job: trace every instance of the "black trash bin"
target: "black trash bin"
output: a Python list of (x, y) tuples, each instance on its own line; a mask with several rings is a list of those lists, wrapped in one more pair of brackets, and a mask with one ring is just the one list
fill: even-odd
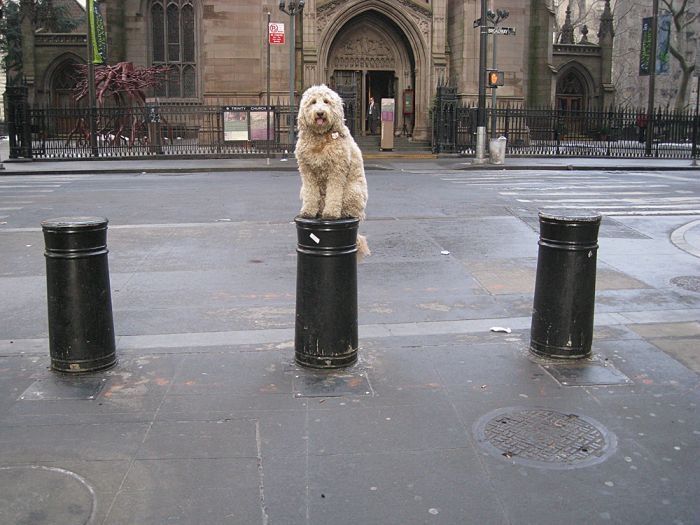
[(357, 232), (359, 219), (354, 218), (334, 220), (310, 219), (297, 217), (295, 221), (297, 228), (298, 243), (297, 248), (297, 282), (295, 336), (295, 359), (298, 364), (308, 367), (330, 369), (348, 366), (356, 362), (358, 349), (357, 294)]
[(108, 220), (104, 218), (89, 217), (47, 219), (41, 223), (45, 242), (49, 337), (51, 368), (58, 371), (76, 373), (103, 370), (116, 364), (116, 354), (106, 242)]
[(598, 243), (598, 234), (601, 218), (600, 214), (575, 211), (559, 214), (539, 212), (540, 233), (535, 290), (532, 317), (530, 350), (535, 354), (550, 358), (584, 358), (591, 354), (594, 314), (596, 266)]

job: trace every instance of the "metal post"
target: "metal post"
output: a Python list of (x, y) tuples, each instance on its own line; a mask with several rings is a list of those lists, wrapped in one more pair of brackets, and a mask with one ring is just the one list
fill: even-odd
[(58, 371), (76, 373), (103, 370), (116, 364), (116, 350), (111, 300), (106, 241), (108, 219), (96, 217), (78, 217), (46, 220), (41, 223), (45, 242), (49, 338), (51, 368)]
[(478, 100), (477, 123), (477, 139), (475, 163), (485, 163), (486, 117), (485, 111), (486, 101), (486, 73), (487, 51), (487, 9), (486, 0), (481, 0), (481, 15), (479, 23), (480, 37), (479, 69), (478, 74)]
[(659, 0), (653, 0), (652, 30), (651, 48), (649, 72), (649, 76), (647, 114), (646, 144), (645, 145), (645, 156), (652, 156), (652, 148), (655, 118), (654, 117), (655, 84), (656, 68), (657, 35), (658, 27), (658, 10)]
[(330, 369), (348, 366), (356, 362), (358, 349), (357, 292), (357, 231), (359, 219), (354, 218), (335, 220), (309, 219), (297, 217), (296, 221), (298, 239), (297, 250), (297, 282), (295, 334), (295, 359), (298, 364), (309, 367)]
[(91, 20), (95, 13), (91, 11), (94, 4), (89, 0), (86, 5), (87, 21), (87, 76), (89, 107), (89, 127), (91, 155), (97, 158), (99, 154), (97, 145), (96, 126), (96, 102), (95, 79), (93, 34), (93, 28)]
[[(491, 137), (496, 139), (496, 130), (497, 120), (496, 116), (497, 92), (497, 88), (493, 87), (492, 90), (492, 94), (491, 98), (492, 102), (491, 115)], [(492, 61), (492, 69), (497, 70), (497, 36), (494, 31), (493, 38)]]
[[(693, 120), (693, 143), (691, 155), (693, 158), (693, 166), (698, 166), (698, 129), (700, 117), (699, 109), (700, 105), (700, 71), (697, 70), (698, 66), (696, 64), (696, 103), (695, 116)], [(700, 49), (696, 52), (700, 54)]]
[(295, 101), (295, 78), (296, 52), (295, 35), (296, 37), (295, 21), (296, 15), (302, 13), (304, 8), (305, 0), (289, 0), (287, 7), (285, 7), (285, 0), (280, 0), (279, 5), (279, 9), (289, 15), (290, 19), (290, 110), (290, 122), (288, 140), (290, 148), (294, 143), (294, 127), (295, 117), (294, 113)]
[(271, 56), (270, 33), (271, 13), (268, 8), (267, 13), (267, 62), (266, 95), (266, 106), (267, 122), (266, 133), (267, 155), (267, 163), (269, 166), (270, 160), (270, 150), (271, 146), (270, 141), (270, 90)]
[(594, 313), (597, 243), (601, 215), (576, 212), (555, 215), (539, 212), (540, 236), (532, 319), (530, 350), (535, 354), (550, 358), (582, 358), (591, 355)]
[(295, 16), (292, 11), (290, 14), (290, 76), (289, 84), (290, 102), (290, 122), (288, 140), (290, 147), (294, 144), (295, 103), (295, 42)]

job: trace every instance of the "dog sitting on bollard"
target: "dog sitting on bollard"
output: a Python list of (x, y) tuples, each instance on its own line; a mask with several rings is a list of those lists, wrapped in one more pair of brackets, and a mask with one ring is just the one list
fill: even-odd
[[(324, 85), (316, 85), (307, 89), (302, 96), (297, 121), (299, 133), (295, 151), (302, 182), (300, 197), (302, 201), (300, 216), (306, 218), (319, 218), (330, 220), (353, 217), (363, 220), (368, 196), (362, 154), (345, 123), (342, 99), (337, 93)], [(365, 236), (357, 235), (358, 257), (370, 255)]]

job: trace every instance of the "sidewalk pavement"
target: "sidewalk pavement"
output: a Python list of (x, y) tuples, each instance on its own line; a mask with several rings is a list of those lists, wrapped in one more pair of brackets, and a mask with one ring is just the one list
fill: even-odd
[[(45, 160), (27, 161), (5, 160), (0, 175), (11, 175), (119, 173), (183, 173), (249, 171), (297, 171), (297, 166), (294, 157), (285, 158), (278, 156), (273, 158), (250, 158), (192, 159), (167, 158), (135, 160), (120, 159), (116, 160)], [(425, 165), (435, 169), (468, 170), (609, 170), (681, 171), (700, 169), (692, 159), (635, 159), (524, 157), (507, 158), (503, 165), (475, 164), (473, 159), (454, 156), (445, 156), (396, 152), (377, 152), (372, 154), (365, 153), (365, 166), (367, 170), (385, 170), (398, 169), (407, 165)]]
[(462, 216), (366, 221), (374, 254), (359, 266), (360, 358), (356, 366), (330, 373), (303, 369), (294, 364), (295, 255), (293, 226), (277, 222), (185, 223), (110, 229), (110, 263), (119, 362), (113, 370), (76, 377), (49, 372), (40, 232), (27, 228), (0, 233), (3, 256), (0, 290), (3, 299), (0, 344), (0, 524), (188, 524), (378, 524), (700, 524), (700, 420), (698, 416), (700, 360), (700, 220), (684, 224), (679, 217), (627, 217), (612, 221), (600, 235), (593, 358), (575, 362), (556, 362), (535, 357), (528, 351), (537, 233), (519, 217), (493, 211)]

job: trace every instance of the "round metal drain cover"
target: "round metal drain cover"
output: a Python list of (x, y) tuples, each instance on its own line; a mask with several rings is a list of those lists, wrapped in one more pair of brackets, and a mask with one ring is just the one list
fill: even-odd
[(599, 423), (590, 418), (580, 415), (563, 413), (542, 408), (529, 408), (511, 407), (491, 412), (480, 418), (474, 426), (474, 432), (480, 445), (490, 453), (518, 464), (555, 469), (577, 468), (592, 465), (603, 461), (613, 453), (616, 448), (616, 437)]
[(679, 276), (671, 279), (672, 284), (686, 290), (694, 292), (700, 292), (700, 277), (694, 276)]

